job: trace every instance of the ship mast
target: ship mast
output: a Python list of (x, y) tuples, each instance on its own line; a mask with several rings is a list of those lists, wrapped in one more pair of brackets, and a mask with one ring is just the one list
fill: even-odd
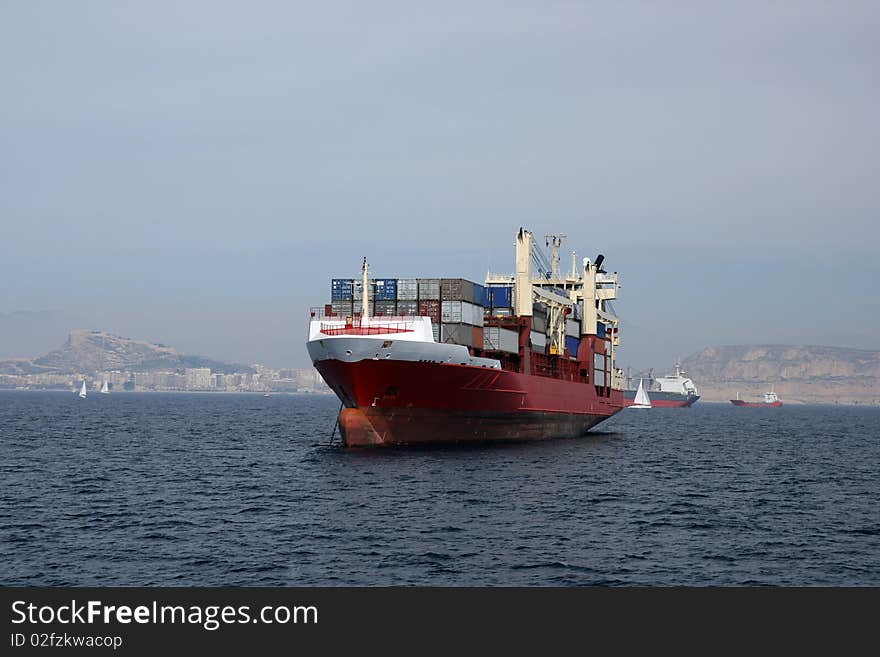
[(369, 316), (369, 300), (368, 289), (369, 291), (368, 265), (367, 258), (364, 256), (362, 267), (362, 285), (361, 314), (362, 322), (365, 322)]

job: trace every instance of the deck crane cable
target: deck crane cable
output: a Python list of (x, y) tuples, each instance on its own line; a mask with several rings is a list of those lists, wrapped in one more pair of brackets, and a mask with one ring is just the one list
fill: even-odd
[(551, 277), (550, 270), (550, 266), (544, 254), (538, 246), (533, 241), (531, 253), (532, 260), (541, 275), (542, 278), (548, 279)]

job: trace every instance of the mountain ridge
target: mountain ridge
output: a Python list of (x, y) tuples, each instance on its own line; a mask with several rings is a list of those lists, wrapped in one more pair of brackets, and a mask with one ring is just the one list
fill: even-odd
[(69, 333), (67, 341), (59, 348), (32, 359), (12, 359), (0, 362), (0, 374), (24, 374), (47, 373), (69, 374), (83, 372), (123, 370), (140, 371), (171, 370), (177, 371), (188, 368), (209, 367), (213, 371), (223, 373), (252, 373), (254, 368), (247, 365), (225, 362), (196, 355), (183, 354), (170, 346), (145, 340), (117, 336), (103, 331), (91, 329), (76, 329)]
[(738, 391), (743, 398), (757, 397), (773, 387), (785, 403), (805, 403), (880, 404), (880, 351), (819, 345), (764, 344), (760, 345), (724, 345), (707, 347), (687, 357), (682, 364), (688, 375), (694, 380), (701, 395), (706, 401), (726, 401), (733, 398)]

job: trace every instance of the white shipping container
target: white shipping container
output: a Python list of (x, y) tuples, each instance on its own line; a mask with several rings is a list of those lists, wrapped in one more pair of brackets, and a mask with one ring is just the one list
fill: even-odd
[(484, 343), (483, 348), (487, 350), (497, 350), (512, 353), (517, 353), (519, 349), (518, 342), (518, 335), (516, 331), (495, 327), (484, 327)]
[(533, 349), (540, 351), (544, 350), (546, 346), (546, 335), (542, 332), (531, 330), (530, 337), (532, 344)]
[(433, 337), (435, 342), (439, 342), (440, 340), (440, 325), (436, 324), (432, 324), (432, 329)]
[(397, 299), (404, 301), (416, 301), (418, 298), (418, 279), (398, 279), (397, 286)]
[(466, 304), (470, 310), (471, 314), (470, 320), (465, 322), (475, 326), (480, 327), (484, 325), (484, 310), (482, 306), (474, 304)]
[(576, 320), (568, 319), (566, 321), (566, 335), (570, 337), (575, 337), (579, 338), (581, 335), (580, 326), (580, 322)]
[(474, 326), (483, 326), (483, 308), (474, 304), (460, 301), (441, 301), (441, 321), (451, 323), (462, 323)]

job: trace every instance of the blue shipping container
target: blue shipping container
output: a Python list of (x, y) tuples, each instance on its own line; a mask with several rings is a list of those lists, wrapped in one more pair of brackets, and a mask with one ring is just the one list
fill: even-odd
[(578, 351), (579, 343), (579, 338), (567, 336), (565, 340), (566, 349), (569, 351), (571, 356), (576, 356)]
[(397, 296), (397, 279), (390, 278), (380, 279), (375, 279), (375, 300), (396, 300)]
[(493, 308), (510, 308), (512, 304), (511, 302), (512, 298), (512, 287), (493, 287), (491, 290), (491, 296), (490, 300)]
[(351, 300), (353, 296), (353, 279), (331, 279), (331, 300)]
[(486, 289), (481, 285), (474, 283), (473, 303), (477, 305), (484, 306), (488, 305), (486, 302)]

